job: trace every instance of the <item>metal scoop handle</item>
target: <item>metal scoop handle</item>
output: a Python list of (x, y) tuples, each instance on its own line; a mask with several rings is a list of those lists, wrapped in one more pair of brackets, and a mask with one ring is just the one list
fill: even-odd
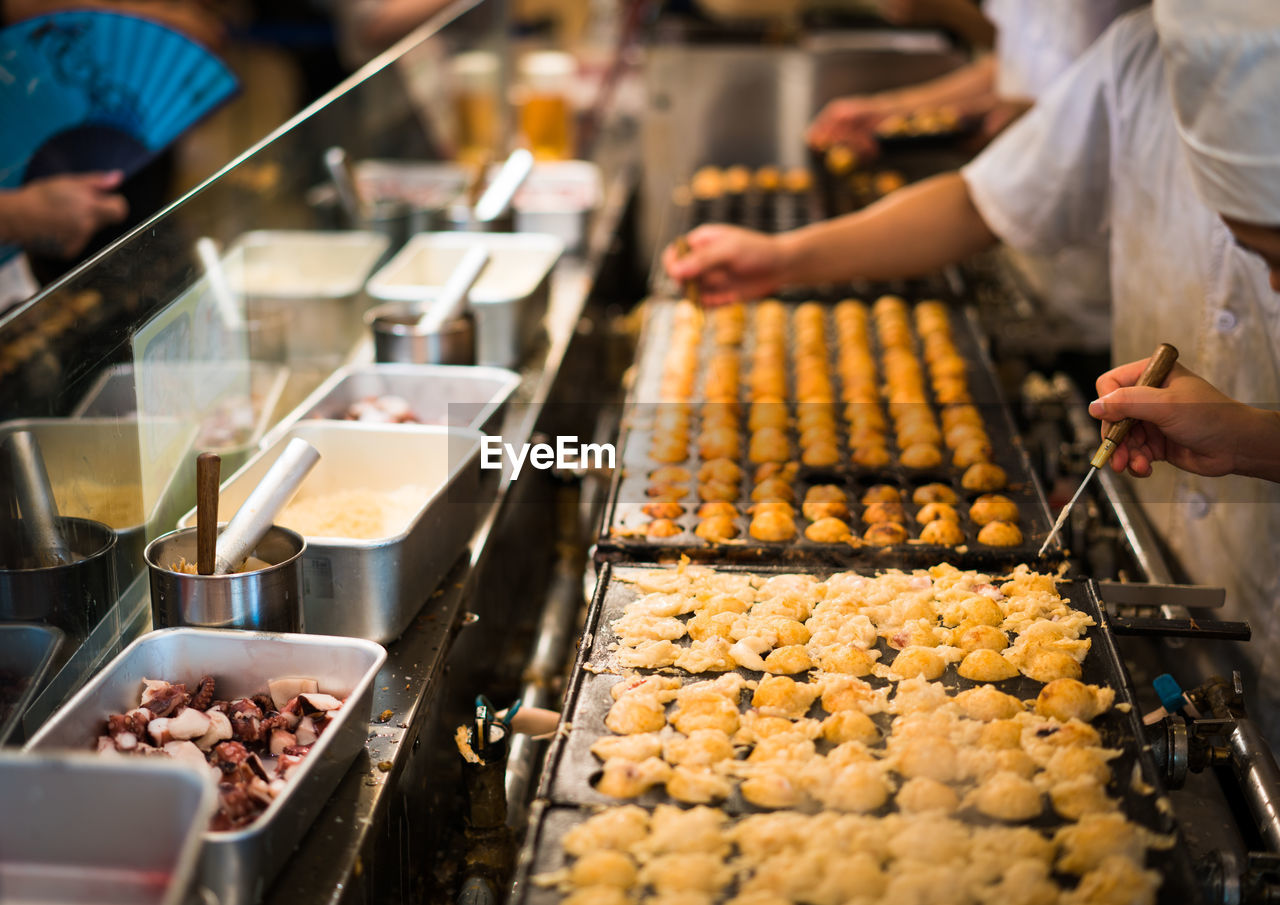
[(320, 457), (319, 452), (305, 440), (296, 437), (291, 440), (282, 453), (250, 494), (217, 540), (214, 572), (218, 574), (232, 573), (247, 558), (273, 525), (275, 516), (288, 502)]
[(19, 506), (36, 559), (42, 568), (72, 563), (72, 554), (58, 526), (58, 514), (51, 486), (37, 438), (30, 431), (18, 431), (10, 435), (8, 442)]
[(440, 294), (418, 321), (418, 329), (425, 333), (439, 332), (445, 325), (463, 314), (469, 293), (490, 260), (489, 250), (477, 245), (466, 252), (442, 288)]
[(535, 159), (527, 149), (517, 149), (508, 158), (474, 207), (474, 219), (481, 223), (490, 223), (504, 215), (510, 207), (516, 194), (532, 171)]
[(364, 218), (364, 201), (360, 194), (352, 165), (346, 150), (338, 145), (327, 149), (324, 155), (324, 163), (337, 192), (342, 207), (354, 224), (359, 224)]

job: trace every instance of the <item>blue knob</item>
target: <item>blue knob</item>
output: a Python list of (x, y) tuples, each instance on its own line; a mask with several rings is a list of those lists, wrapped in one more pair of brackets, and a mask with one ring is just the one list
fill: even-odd
[(1153, 686), (1165, 710), (1170, 713), (1175, 713), (1179, 711), (1185, 706), (1183, 698), (1183, 690), (1173, 676), (1167, 673), (1156, 677), (1153, 682)]

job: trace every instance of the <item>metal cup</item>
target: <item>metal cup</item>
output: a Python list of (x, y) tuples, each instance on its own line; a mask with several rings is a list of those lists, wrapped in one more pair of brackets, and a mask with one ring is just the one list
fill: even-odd
[(59, 529), (72, 553), (80, 558), (70, 564), (41, 568), (28, 568), (32, 554), (31, 545), (26, 531), (18, 520), (0, 522), (0, 621), (29, 621), (46, 623), (58, 627), (74, 639), (83, 640), (116, 602), (115, 553), (117, 534), (106, 525), (85, 518), (58, 518)]
[(459, 318), (446, 322), (440, 330), (433, 332), (422, 331), (417, 325), (422, 312), (417, 303), (393, 302), (374, 307), (365, 313), (365, 323), (371, 328), (374, 340), (375, 360), (379, 362), (429, 364), (475, 365), (475, 335), (474, 320), (470, 312)]
[(157, 538), (146, 547), (145, 556), (150, 575), (153, 628), (193, 626), (281, 632), (299, 632), (303, 630), (301, 564), (306, 545), (305, 539), (294, 531), (273, 525), (251, 555), (270, 564), (266, 569), (232, 574), (200, 575), (176, 572), (169, 568), (181, 558), (194, 563), (196, 559), (196, 528), (179, 529)]

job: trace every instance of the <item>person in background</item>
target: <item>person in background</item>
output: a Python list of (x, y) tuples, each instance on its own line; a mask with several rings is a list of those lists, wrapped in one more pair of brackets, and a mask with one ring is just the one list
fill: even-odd
[(345, 63), (354, 70), (405, 36), (447, 5), (451, 0), (336, 0), (335, 6), (341, 55)]
[[(1268, 0), (1156, 0), (1154, 7), (1121, 17), (1021, 118), (961, 172), (944, 174), (901, 190), (859, 213), (772, 237), (715, 224), (691, 232), (687, 257), (666, 249), (665, 266), (675, 280), (699, 280), (707, 304), (761, 296), (788, 282), (808, 285), (928, 273), (1002, 241), (1022, 251), (1043, 252), (1090, 241), (1107, 247), (1113, 300), (1112, 361), (1137, 362), (1164, 340), (1180, 348), (1182, 363), (1228, 397), (1264, 410), (1280, 403), (1280, 226), (1280, 115), (1274, 88), (1280, 80), (1280, 5)], [(1256, 693), (1272, 742), (1280, 740), (1280, 654), (1267, 658), (1274, 609), (1280, 593), (1280, 486), (1243, 474), (1208, 477), (1159, 465), (1133, 489), (1155, 531), (1177, 556), (1192, 582), (1225, 587), (1232, 615), (1252, 620), (1260, 640), (1251, 645)]]

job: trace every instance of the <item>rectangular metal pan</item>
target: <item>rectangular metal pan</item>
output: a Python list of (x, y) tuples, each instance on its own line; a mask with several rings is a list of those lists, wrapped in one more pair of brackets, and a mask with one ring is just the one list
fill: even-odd
[(372, 703), (372, 684), (387, 654), (379, 645), (364, 640), (300, 635), (180, 628), (154, 631), (133, 642), (52, 717), (28, 744), (25, 751), (42, 753), (59, 749), (92, 750), (107, 715), (136, 707), (143, 678), (161, 678), (190, 685), (205, 673), (216, 677), (218, 697), (244, 696), (264, 691), (268, 680), (280, 676), (315, 677), (322, 691), (346, 699), (337, 717), (321, 736), (284, 792), (249, 826), (232, 832), (205, 832), (198, 882), (221, 905), (245, 905), (258, 901), (306, 831), (366, 740)]
[[(204, 395), (190, 400), (190, 409), (199, 415), (200, 427), (193, 446), (197, 452), (211, 451), (220, 454), (223, 468), (229, 471), (239, 467), (262, 440), (271, 424), (290, 374), (288, 367), (268, 362), (249, 361), (221, 363), (189, 362), (178, 364), (150, 366), (155, 380), (165, 381), (165, 372), (171, 368), (182, 385), (194, 387)], [(121, 364), (105, 370), (71, 413), (73, 418), (119, 418), (137, 415), (135, 370), (133, 364)], [(219, 442), (216, 435), (230, 418), (238, 424), (233, 443)], [(239, 372), (247, 372), (248, 398), (234, 388), (240, 384)]]
[[(1000, 492), (1018, 504), (1023, 542), (1013, 547), (989, 547), (976, 543), (977, 526), (962, 518), (967, 543), (954, 548), (918, 542), (917, 508), (909, 499), (913, 487), (936, 481), (950, 485), (959, 497), (962, 516), (979, 493), (966, 490), (959, 483), (964, 470), (945, 465), (932, 469), (910, 470), (895, 462), (881, 469), (862, 469), (845, 460), (830, 468), (801, 467), (796, 482), (797, 510), (807, 488), (819, 484), (835, 484), (844, 487), (855, 515), (861, 514), (858, 499), (869, 486), (885, 483), (900, 487), (906, 499), (904, 507), (911, 538), (906, 544), (882, 547), (816, 543), (802, 534), (809, 521), (797, 516), (797, 537), (788, 543), (759, 542), (748, 534), (752, 465), (744, 461), (737, 538), (723, 543), (708, 543), (693, 532), (698, 523), (692, 483), (684, 514), (676, 520), (685, 531), (671, 538), (651, 539), (644, 535), (647, 476), (658, 465), (648, 458), (649, 422), (662, 404), (657, 403), (666, 338), (670, 334), (675, 305), (659, 302), (645, 327), (640, 346), (635, 381), (629, 395), (619, 447), (622, 467), (615, 471), (596, 552), (601, 559), (658, 561), (673, 560), (682, 554), (704, 562), (788, 563), (878, 567), (925, 565), (948, 562), (973, 568), (993, 568), (1034, 560), (1051, 524), (1048, 508), (1010, 414), (996, 384), (993, 367), (982, 346), (969, 312), (951, 312), (952, 334), (957, 350), (969, 364), (967, 378), (974, 403), (981, 411), (994, 453), (992, 458), (1009, 476), (1009, 486)], [(700, 462), (692, 441), (685, 467), (695, 473)], [(711, 340), (707, 336), (700, 356), (705, 362)], [(859, 535), (865, 526), (855, 519), (849, 525)], [(1057, 544), (1045, 556), (1056, 560), (1061, 549)], [(754, 328), (748, 325), (744, 348), (751, 342)], [(862, 297), (871, 302), (883, 286)], [(835, 336), (834, 326), (828, 323), (828, 336)]]
[(468, 250), (479, 245), (488, 251), (491, 259), (469, 295), (469, 308), (476, 321), (476, 365), (515, 369), (540, 338), (549, 303), (551, 274), (563, 251), (563, 242), (555, 236), (531, 233), (514, 234), (462, 232), (417, 234), (369, 280), (367, 290), (371, 297), (382, 302), (427, 302), (434, 299)]
[(11, 819), (0, 820), (0, 894), (4, 901), (32, 905), (179, 905), (184, 902), (199, 860), (203, 829), (216, 810), (216, 795), (210, 777), (184, 764), (152, 760), (99, 757), (91, 753), (26, 755), (0, 753), (0, 813)]
[(21, 722), (23, 715), (38, 691), (64, 637), (60, 630), (52, 626), (36, 624), (0, 624), (0, 746), (4, 745)]
[[(482, 499), (479, 463), (481, 433), (469, 429), (405, 425), (389, 427), (346, 422), (312, 421), (295, 424), (223, 483), (220, 500), (221, 518), (226, 521), (240, 506), (294, 436), (309, 441), (320, 453), (321, 459), (302, 484), (295, 499), (347, 490), (391, 491), (406, 485), (426, 485), (431, 493), (406, 528), (398, 535), (370, 540), (309, 536), (303, 558), (303, 623), (305, 631), (388, 642), (399, 636), (468, 544), (478, 520)], [(193, 509), (182, 518), (180, 527), (194, 526)]]
[(521, 381), (518, 375), (505, 369), (398, 363), (379, 363), (347, 366), (336, 371), (275, 428), (263, 443), (269, 445), (296, 423), (315, 419), (342, 420), (352, 405), (366, 399), (388, 395), (400, 397), (408, 403), (412, 414), (421, 424), (471, 428), (487, 434), (498, 434), (506, 402)]
[[(610, 734), (603, 721), (613, 701), (609, 690), (621, 674), (609, 645), (617, 641), (609, 627), (640, 594), (623, 580), (655, 567), (604, 565), (588, 615), (584, 637), (566, 695), (562, 720), (572, 728), (566, 733), (558, 733), (549, 750), (538, 796), (554, 804), (594, 807), (633, 803), (648, 807), (675, 802), (658, 786), (636, 799), (621, 800), (598, 793), (593, 784), (600, 774), (600, 763), (589, 750), (596, 739)], [(1161, 776), (1151, 756), (1129, 680), (1108, 625), (1106, 613), (1090, 580), (1058, 583), (1059, 594), (1096, 621), (1085, 636), (1093, 643), (1083, 666), (1082, 682), (1109, 686), (1116, 691), (1115, 707), (1091, 723), (1101, 734), (1103, 747), (1121, 749), (1122, 755), (1110, 763), (1114, 777), (1110, 787), (1128, 818), (1160, 833), (1173, 833), (1176, 828), (1168, 809)], [(1173, 849), (1153, 853), (1161, 871), (1183, 889), (1192, 889), (1188, 859), (1180, 841)], [(1034, 699), (1043, 685), (1023, 676), (997, 684), (1002, 691), (1023, 699)], [(728, 566), (717, 571), (772, 575), (803, 571), (826, 579), (833, 569), (752, 568)], [(732, 797), (717, 805), (728, 814), (744, 814), (768, 812), (744, 800), (735, 787)], [(957, 691), (981, 684), (960, 677), (952, 663), (940, 681)], [(677, 670), (640, 670), (631, 673), (678, 675), (688, 683), (716, 677), (712, 674), (691, 676)], [(1028, 826), (1052, 830), (1064, 822), (1047, 811)], [(890, 662), (895, 652), (879, 640), (882, 662)], [(889, 684), (887, 680), (865, 675), (864, 680), (877, 687)], [(739, 668), (742, 676), (758, 681), (764, 674)], [(889, 727), (884, 714), (872, 717), (883, 730)], [(1198, 899), (1174, 896), (1161, 901), (1192, 902)], [(819, 703), (815, 703), (811, 715), (826, 716)], [(749, 706), (750, 692), (744, 690), (744, 706)], [(1140, 787), (1144, 782), (1151, 791), (1144, 794)], [(819, 742), (820, 751), (829, 743)]]

